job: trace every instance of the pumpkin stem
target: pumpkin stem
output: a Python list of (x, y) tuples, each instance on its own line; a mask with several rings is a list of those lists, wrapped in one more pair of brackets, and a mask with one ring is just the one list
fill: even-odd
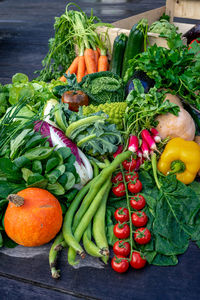
[(8, 200), (14, 204), (15, 204), (16, 207), (19, 207), (24, 205), (24, 198), (16, 194), (10, 194), (7, 198)]

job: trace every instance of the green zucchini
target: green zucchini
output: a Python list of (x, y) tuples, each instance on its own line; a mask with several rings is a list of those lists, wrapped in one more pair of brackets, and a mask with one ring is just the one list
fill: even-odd
[(112, 59), (110, 65), (110, 71), (118, 75), (119, 76), (121, 76), (123, 60), (127, 41), (128, 39), (127, 35), (126, 35), (123, 33), (120, 34), (120, 35), (115, 38), (113, 46)]
[(122, 78), (124, 78), (126, 72), (129, 66), (129, 60), (134, 58), (137, 55), (143, 51), (144, 45), (145, 36), (147, 25), (146, 21), (145, 19), (141, 19), (139, 23), (134, 25), (131, 30), (129, 36), (125, 51), (123, 63), (122, 72)]

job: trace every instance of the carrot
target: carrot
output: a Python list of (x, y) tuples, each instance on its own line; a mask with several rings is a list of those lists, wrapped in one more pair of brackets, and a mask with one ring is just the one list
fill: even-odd
[(78, 64), (77, 77), (77, 81), (80, 82), (81, 82), (82, 79), (85, 75), (85, 70), (86, 68), (85, 63), (85, 59), (83, 55), (81, 56), (79, 56)]
[(108, 59), (106, 55), (100, 55), (98, 62), (98, 72), (105, 71), (109, 70), (108, 69)]
[(101, 54), (101, 52), (100, 48), (96, 47), (98, 48), (96, 48), (100, 57)]
[[(78, 67), (78, 63), (79, 57), (78, 55), (73, 61), (69, 68), (67, 69), (65, 73), (68, 74), (68, 73), (72, 74), (77, 72)], [(61, 77), (60, 76), (60, 80), (64, 82), (66, 81), (66, 79), (64, 75)]]
[(98, 64), (99, 54), (97, 48), (96, 50), (94, 50), (95, 60), (96, 68), (96, 72), (98, 69)]
[(95, 57), (93, 49), (89, 48), (86, 48), (84, 52), (85, 61), (88, 73), (88, 74), (95, 73), (96, 71)]

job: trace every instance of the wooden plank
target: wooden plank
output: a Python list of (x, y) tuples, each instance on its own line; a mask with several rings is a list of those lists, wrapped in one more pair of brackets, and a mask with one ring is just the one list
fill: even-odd
[(125, 19), (122, 19), (111, 24), (118, 28), (131, 29), (133, 25), (139, 21), (139, 20), (143, 18), (147, 18), (150, 26), (153, 22), (154, 22), (158, 20), (161, 15), (165, 12), (165, 6), (159, 8), (147, 11), (143, 13), (136, 15), (130, 17)]
[(173, 18), (176, 17), (192, 19), (200, 19), (200, 0), (166, 0), (166, 13), (170, 15), (171, 19), (172, 22), (173, 20)]
[(17, 280), (15, 280), (9, 276), (8, 277), (4, 277), (0, 276), (0, 299), (3, 300), (12, 300), (16, 299), (25, 300), (29, 299), (30, 300), (36, 300), (34, 299), (45, 300), (49, 299), (58, 300), (76, 300), (83, 299), (82, 297), (78, 297), (74, 295), (61, 292), (61, 291), (54, 290), (30, 284), (30, 283), (25, 282), (26, 280), (21, 281)]
[(48, 263), (48, 252), (36, 256), (31, 258), (21, 258), (13, 257), (0, 253), (0, 276), (3, 274), (21, 282), (25, 281), (33, 285), (63, 292), (74, 295), (78, 297), (108, 300), (135, 299), (140, 300), (159, 299), (163, 299), (163, 294), (165, 300), (171, 300), (176, 299), (187, 300), (191, 298), (195, 300), (199, 298), (200, 291), (199, 278), (200, 260), (198, 259), (200, 251), (198, 247), (193, 243), (191, 243), (187, 252), (179, 256), (179, 265), (172, 267), (159, 267), (147, 265), (144, 269), (138, 270), (130, 269), (126, 274), (118, 274), (111, 269), (110, 263), (101, 269), (87, 266), (76, 269), (67, 264), (67, 258), (66, 251), (63, 250), (58, 266), (61, 270), (61, 278), (57, 280), (51, 278)]

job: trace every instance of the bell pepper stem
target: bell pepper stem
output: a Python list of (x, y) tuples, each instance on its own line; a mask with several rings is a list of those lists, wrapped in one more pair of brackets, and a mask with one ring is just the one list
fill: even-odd
[(156, 153), (153, 153), (151, 157), (151, 161), (153, 172), (154, 179), (159, 190), (160, 190), (161, 186), (160, 183), (158, 179), (157, 170), (157, 160)]
[(175, 173), (180, 173), (184, 172), (185, 168), (185, 164), (181, 161), (180, 160), (176, 160), (172, 162), (171, 165), (171, 171), (169, 171), (168, 170), (167, 175), (177, 174)]

